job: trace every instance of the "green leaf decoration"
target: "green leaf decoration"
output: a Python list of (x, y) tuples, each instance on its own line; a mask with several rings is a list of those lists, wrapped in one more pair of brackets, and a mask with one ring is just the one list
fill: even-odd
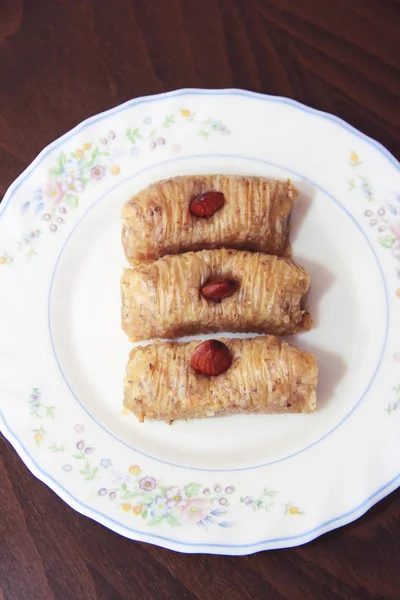
[(263, 496), (264, 495), (272, 497), (275, 496), (278, 492), (273, 490), (269, 490), (266, 486), (266, 488), (264, 488)]
[(165, 128), (169, 128), (170, 125), (175, 123), (175, 120), (173, 114), (169, 115), (165, 118), (163, 125)]
[(210, 134), (210, 133), (204, 130), (199, 130), (198, 133), (199, 135), (204, 137), (205, 140), (207, 140)]
[(91, 481), (95, 479), (97, 473), (99, 468), (98, 467), (92, 468), (90, 467), (90, 463), (87, 461), (84, 468), (79, 472), (84, 476), (85, 481)]
[(125, 499), (130, 499), (135, 498), (141, 495), (141, 492), (126, 491), (123, 495), (122, 498)]
[(90, 163), (91, 164), (95, 163), (94, 162), (101, 153), (98, 147), (97, 146), (93, 149), (91, 158)]
[(57, 445), (54, 441), (53, 444), (49, 446), (48, 447), (49, 451), (53, 453), (62, 452), (66, 451), (65, 450), (65, 446), (63, 445), (57, 446)]
[(56, 176), (60, 176), (62, 174), (63, 170), (57, 167), (54, 167), (49, 170), (49, 174), (58, 177)]
[(385, 235), (378, 238), (379, 241), (382, 246), (386, 248), (392, 248), (396, 241), (396, 238), (393, 236), (389, 235)]
[(156, 494), (148, 493), (150, 492), (145, 492), (145, 495), (146, 503), (150, 504), (151, 503), (155, 502), (156, 498)]
[(59, 165), (60, 169), (63, 169), (67, 161), (67, 157), (65, 153), (66, 152), (62, 152), (59, 157)]
[(201, 485), (197, 483), (190, 483), (184, 487), (185, 492), (188, 498), (192, 498), (198, 495), (199, 491), (200, 491)]
[(79, 203), (79, 199), (78, 196), (74, 195), (68, 195), (64, 196), (64, 198), (65, 203), (72, 209), (78, 208), (77, 207)]
[(142, 139), (143, 136), (141, 135), (140, 130), (139, 128), (134, 128), (136, 129), (129, 128), (126, 133), (127, 136), (130, 141), (135, 145), (138, 139)]
[(166, 521), (169, 525), (174, 526), (180, 526), (181, 524), (181, 523), (178, 517), (175, 513), (176, 512), (171, 512), (167, 515), (166, 520)]
[(164, 517), (160, 516), (155, 516), (148, 521), (147, 525), (151, 526), (155, 526), (160, 524), (164, 519)]
[(53, 419), (54, 417), (54, 412), (55, 406), (47, 406), (45, 407), (46, 411), (46, 416)]
[(349, 191), (355, 189), (356, 187), (356, 185), (354, 179), (349, 179), (348, 182), (348, 189)]

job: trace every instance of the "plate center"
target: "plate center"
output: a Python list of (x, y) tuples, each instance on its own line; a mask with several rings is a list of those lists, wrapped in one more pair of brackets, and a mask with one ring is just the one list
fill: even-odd
[[(334, 431), (361, 401), (373, 378), (383, 349), (386, 326), (385, 292), (377, 259), (365, 236), (345, 209), (324, 191), (288, 171), (258, 160), (217, 157), (188, 158), (156, 166), (116, 187), (94, 205), (75, 227), (64, 246), (54, 274), (50, 298), (50, 332), (62, 375), (74, 396), (100, 425), (127, 445), (144, 454), (165, 462), (201, 469), (242, 469), (277, 462), (304, 450)], [(250, 174), (283, 178), (290, 177), (301, 191), (292, 219), (292, 246), (294, 259), (310, 271), (312, 283), (309, 305), (316, 328), (289, 340), (301, 348), (315, 353), (319, 362), (318, 409), (313, 415), (241, 415), (168, 424), (155, 422), (140, 424), (133, 415), (124, 415), (122, 409), (122, 382), (130, 345), (120, 327), (120, 277), (126, 262), (122, 251), (120, 209), (128, 197), (152, 181), (169, 176), (207, 172)]]

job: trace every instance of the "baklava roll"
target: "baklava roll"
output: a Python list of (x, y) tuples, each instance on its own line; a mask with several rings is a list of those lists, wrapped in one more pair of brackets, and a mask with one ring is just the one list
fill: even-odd
[(187, 343), (167, 342), (157, 342), (147, 346), (134, 348), (130, 353), (124, 384), (124, 406), (136, 415), (141, 423), (146, 419), (170, 421), (181, 419), (188, 419), (233, 413), (308, 413), (315, 410), (318, 369), (315, 358), (312, 354), (303, 352), (273, 336), (265, 336), (253, 338), (209, 340), (205, 342), (193, 341)]
[(153, 263), (144, 263), (124, 271), (121, 281), (122, 295), (122, 327), (132, 341), (156, 338), (174, 338), (184, 335), (221, 331), (267, 333), (278, 335), (290, 334), (302, 328), (308, 329), (311, 321), (305, 311), (306, 297), (310, 287), (310, 278), (305, 269), (290, 260), (270, 255), (235, 250), (219, 249), (166, 256)]
[(127, 258), (131, 262), (156, 259), (165, 255), (197, 250), (227, 247), (257, 251), (283, 256), (287, 254), (289, 218), (297, 192), (295, 186), (287, 180), (283, 181), (251, 176), (213, 175), (193, 175), (176, 177), (157, 182), (142, 190), (127, 201), (122, 213), (123, 221), (122, 241)]

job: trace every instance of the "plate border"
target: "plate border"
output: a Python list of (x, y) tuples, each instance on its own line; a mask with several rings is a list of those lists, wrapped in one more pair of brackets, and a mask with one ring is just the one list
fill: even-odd
[[(111, 530), (132, 540), (153, 543), (155, 539), (162, 541), (159, 545), (168, 549), (186, 553), (202, 553), (240, 555), (246, 555), (266, 550), (281, 549), (301, 545), (309, 542), (328, 532), (350, 523), (363, 515), (380, 500), (384, 498), (400, 486), (400, 472), (361, 503), (349, 511), (337, 517), (331, 519), (301, 534), (279, 538), (273, 538), (248, 544), (227, 544), (183, 542), (159, 535), (145, 532), (126, 526), (81, 502), (49, 475), (44, 473), (31, 457), (21, 442), (14, 437), (8, 428), (5, 436), (14, 448), (18, 447), (22, 450), (19, 455), (32, 474), (44, 483), (72, 508), (81, 514), (92, 519)], [(4, 423), (8, 426), (4, 418)]]
[(0, 215), (4, 214), (13, 194), (37, 165), (53, 150), (79, 132), (84, 130), (89, 126), (107, 117), (124, 111), (133, 106), (143, 104), (161, 101), (165, 98), (170, 98), (190, 95), (195, 96), (240, 96), (262, 101), (285, 104), (307, 113), (313, 114), (325, 120), (331, 121), (377, 149), (396, 169), (400, 170), (400, 161), (379, 142), (355, 128), (339, 117), (326, 112), (308, 106), (292, 99), (249, 91), (238, 88), (214, 89), (184, 88), (163, 93), (135, 98), (86, 119), (45, 147), (19, 176), (15, 179), (6, 192), (0, 206)]

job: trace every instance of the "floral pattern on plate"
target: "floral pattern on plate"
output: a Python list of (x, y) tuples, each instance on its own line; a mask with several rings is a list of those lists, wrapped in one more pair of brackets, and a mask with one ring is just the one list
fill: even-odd
[[(68, 473), (74, 472), (85, 482), (101, 481), (101, 486), (96, 488), (97, 497), (114, 502), (116, 508), (141, 519), (150, 527), (162, 524), (173, 526), (186, 525), (197, 525), (206, 529), (213, 524), (225, 528), (236, 524), (229, 519), (229, 509), (236, 505), (241, 505), (246, 508), (251, 507), (255, 512), (262, 510), (268, 513), (272, 507), (277, 506), (275, 498), (279, 492), (266, 487), (258, 497), (242, 496), (238, 497), (236, 488), (233, 484), (223, 485), (216, 483), (206, 486), (197, 482), (190, 482), (180, 487), (174, 484), (165, 484), (160, 480), (143, 472), (139, 465), (132, 465), (125, 471), (118, 470), (113, 459), (103, 457), (97, 460), (96, 449), (81, 437), (85, 432), (85, 425), (76, 423), (72, 428), (79, 439), (70, 453), (67, 449), (68, 444), (54, 441), (45, 443), (51, 436), (51, 422), (44, 429), (44, 423), (49, 419), (54, 421), (56, 407), (48, 405), (43, 401), (41, 388), (32, 386), (28, 401), (29, 412), (33, 421), (39, 420), (40, 426), (31, 428), (36, 446), (45, 448), (52, 453), (60, 453), (64, 456), (59, 468)], [(304, 514), (294, 504), (286, 503), (283, 510), (287, 515)], [(64, 462), (67, 455), (71, 460)]]
[[(348, 180), (348, 187), (349, 191), (358, 190), (369, 204), (364, 212), (364, 217), (370, 227), (376, 231), (378, 241), (381, 247), (390, 250), (392, 255), (396, 262), (396, 276), (400, 280), (400, 191), (393, 191), (390, 197), (379, 201), (375, 193), (369, 177), (365, 173), (363, 169), (363, 163), (357, 153), (353, 150), (350, 155), (349, 164), (356, 173)], [(400, 286), (395, 293), (400, 299)]]
[(389, 415), (400, 408), (400, 383), (397, 387), (393, 386), (391, 391), (395, 393), (395, 397), (392, 401), (388, 403), (387, 408), (385, 409), (389, 414)]
[(11, 264), (17, 255), (30, 259), (38, 254), (37, 243), (43, 234), (48, 233), (54, 234), (64, 227), (71, 213), (81, 206), (88, 186), (100, 185), (110, 177), (117, 177), (122, 173), (121, 161), (127, 159), (134, 160), (146, 153), (165, 148), (174, 155), (182, 151), (182, 144), (175, 141), (176, 137), (171, 136), (171, 131), (175, 126), (184, 124), (190, 128), (190, 134), (198, 136), (206, 141), (214, 134), (230, 136), (231, 131), (223, 122), (212, 118), (202, 119), (193, 111), (184, 107), (175, 113), (167, 114), (163, 120), (156, 122), (149, 115), (140, 123), (121, 131), (110, 130), (98, 138), (85, 142), (78, 147), (59, 153), (56, 164), (49, 169), (47, 177), (37, 189), (32, 190), (30, 197), (22, 203), (21, 212), (29, 221), (30, 226), (16, 242), (14, 251), (0, 251), (0, 265)]

